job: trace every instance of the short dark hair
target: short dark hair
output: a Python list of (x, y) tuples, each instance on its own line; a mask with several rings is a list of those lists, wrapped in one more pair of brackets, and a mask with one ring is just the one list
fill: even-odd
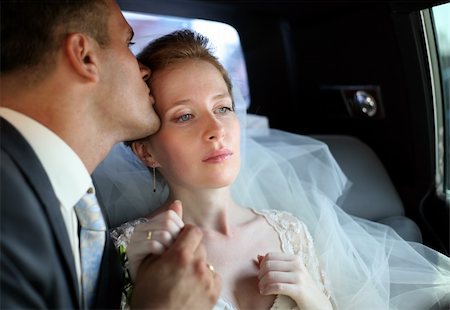
[(1, 74), (29, 68), (38, 68), (32, 74), (47, 72), (53, 68), (56, 53), (66, 35), (73, 32), (82, 32), (93, 38), (102, 46), (107, 45), (109, 40), (108, 31), (108, 20), (110, 12), (105, 0), (1, 0), (1, 30), (0, 34), (1, 44)]

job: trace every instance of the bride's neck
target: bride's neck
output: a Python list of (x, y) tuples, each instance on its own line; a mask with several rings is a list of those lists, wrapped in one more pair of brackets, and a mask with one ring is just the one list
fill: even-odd
[(226, 235), (232, 234), (232, 227), (239, 224), (245, 220), (243, 216), (244, 210), (233, 201), (229, 188), (223, 188), (219, 189), (214, 189), (190, 191), (184, 190), (172, 190), (168, 202), (178, 199), (182, 202), (183, 210), (183, 221), (187, 224), (193, 224), (201, 228), (206, 231), (211, 231)]

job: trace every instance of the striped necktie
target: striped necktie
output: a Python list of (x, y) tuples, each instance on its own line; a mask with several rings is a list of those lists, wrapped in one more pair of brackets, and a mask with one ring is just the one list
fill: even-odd
[(91, 188), (88, 191), (75, 206), (75, 211), (81, 227), (80, 234), (80, 248), (82, 276), (82, 293), (84, 304), (88, 308), (92, 306), (93, 299), (95, 294), (99, 271), (102, 259), (106, 236), (106, 226), (94, 192)]

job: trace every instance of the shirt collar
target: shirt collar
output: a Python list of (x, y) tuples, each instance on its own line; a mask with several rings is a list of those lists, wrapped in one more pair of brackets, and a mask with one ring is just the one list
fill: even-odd
[(65, 143), (61, 138), (45, 126), (31, 118), (19, 112), (6, 108), (0, 107), (0, 115), (13, 125), (24, 137), (31, 146), (35, 152), (43, 166), (49, 178), (56, 195), (63, 207), (68, 208), (72, 208), (85, 193), (89, 188), (93, 188), (91, 176), (79, 157), (70, 146)]

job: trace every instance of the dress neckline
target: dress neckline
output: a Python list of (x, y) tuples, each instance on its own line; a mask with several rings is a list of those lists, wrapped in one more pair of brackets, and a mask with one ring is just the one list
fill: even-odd
[[(282, 236), (281, 238), (281, 233), (277, 228), (277, 227), (270, 217), (270, 212), (266, 212), (269, 210), (256, 210), (252, 208), (248, 208), (255, 214), (264, 217), (269, 226), (273, 228), (279, 237), (281, 250), (284, 252), (284, 244)], [(292, 300), (289, 297), (281, 295), (276, 295), (276, 296), (270, 310), (281, 309), (291, 309), (285, 306), (292, 304), (288, 301)], [(219, 299), (224, 305), (223, 309), (228, 310), (239, 310), (231, 301), (226, 298), (221, 296)]]
[[(269, 310), (284, 309), (293, 309), (292, 298), (291, 300), (288, 296), (280, 295), (276, 295), (276, 296), (272, 305)], [(226, 298), (224, 297), (220, 297), (219, 299), (219, 303), (221, 302), (223, 305), (223, 310), (238, 310), (238, 308), (230, 301)]]

